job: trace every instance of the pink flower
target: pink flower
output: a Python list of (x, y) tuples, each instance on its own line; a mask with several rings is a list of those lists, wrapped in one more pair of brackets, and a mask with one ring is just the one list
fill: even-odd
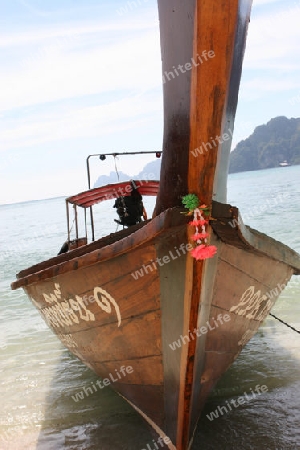
[(202, 244), (196, 247), (191, 251), (191, 255), (197, 260), (202, 260), (207, 259), (212, 257), (216, 254), (217, 250), (217, 248), (216, 247), (212, 245), (210, 246), (206, 246)]
[(208, 220), (194, 220), (190, 222), (189, 221), (189, 225), (197, 227), (198, 226), (202, 226), (208, 224)]
[(206, 239), (209, 235), (208, 233), (197, 233), (192, 236), (191, 237), (192, 240), (197, 241), (202, 239)]

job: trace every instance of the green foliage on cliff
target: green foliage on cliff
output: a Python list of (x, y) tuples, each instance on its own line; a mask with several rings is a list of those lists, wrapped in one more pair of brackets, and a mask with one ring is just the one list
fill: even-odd
[(283, 116), (281, 116), (270, 120), (266, 125), (256, 127), (252, 135), (239, 143), (231, 154), (230, 161), (229, 173), (264, 169), (278, 167), (281, 162), (286, 161), (292, 165), (300, 164), (300, 118), (293, 118), (289, 119)]

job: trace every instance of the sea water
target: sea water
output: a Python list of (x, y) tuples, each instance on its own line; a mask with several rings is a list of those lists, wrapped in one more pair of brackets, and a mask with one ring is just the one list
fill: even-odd
[[(81, 399), (75, 395), (98, 381), (97, 376), (65, 349), (45, 324), (22, 290), (11, 291), (10, 285), (18, 271), (56, 254), (67, 237), (64, 198), (0, 206), (0, 335), (1, 375), (0, 450), (93, 450), (126, 450), (156, 448), (148, 426), (139, 415), (108, 387), (86, 395)], [(213, 391), (208, 401), (196, 432), (192, 449), (248, 450), (294, 450), (300, 448), (300, 335), (269, 316), (263, 325)], [(245, 223), (300, 251), (300, 188), (299, 184), (300, 166), (295, 166), (254, 172), (249, 172), (230, 175), (228, 182), (228, 202), (239, 207)], [(300, 326), (300, 281), (294, 276), (280, 296), (272, 312), (299, 330)], [(95, 208), (96, 238), (100, 237), (116, 230), (116, 214), (111, 200)], [(155, 199), (145, 198), (146, 208), (151, 215)], [(267, 391), (258, 395), (261, 386), (266, 386)], [(240, 398), (245, 400), (240, 406), (236, 401)], [(84, 236), (83, 220), (80, 225)]]

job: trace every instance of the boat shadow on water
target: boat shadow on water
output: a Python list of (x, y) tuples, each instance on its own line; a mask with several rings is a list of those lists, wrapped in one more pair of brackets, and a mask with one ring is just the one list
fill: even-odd
[[(201, 449), (212, 450), (216, 448), (227, 450), (244, 449), (295, 450), (299, 441), (298, 418), (300, 413), (297, 401), (300, 388), (299, 378), (300, 360), (296, 358), (289, 346), (282, 346), (278, 341), (282, 338), (293, 339), (293, 332), (282, 327), (270, 318), (243, 350), (240, 356), (225, 374), (212, 392), (206, 404), (196, 430), (191, 450)], [(55, 450), (62, 448), (69, 450), (112, 450), (154, 450), (167, 448), (158, 436), (133, 408), (112, 389), (113, 385), (104, 388), (101, 379), (69, 352), (62, 348), (61, 360), (55, 370), (45, 402), (46, 407), (42, 426), (35, 450)]]
[(293, 341), (295, 333), (269, 317), (254, 337), (245, 347), (239, 357), (224, 375), (212, 392), (204, 408), (195, 436), (192, 448), (199, 448), (202, 444), (206, 450), (218, 448), (225, 449), (236, 449), (241, 448), (247, 450), (261, 449), (276, 450), (283, 449), (294, 450), (298, 448), (299, 442), (299, 435), (298, 424), (300, 412), (298, 398), (300, 386), (299, 379), (300, 359), (297, 344)]
[(102, 380), (66, 349), (62, 347), (61, 359), (54, 371), (52, 381), (45, 400), (44, 418), (37, 442), (36, 450), (57, 450), (58, 448), (71, 449), (107, 450), (116, 449), (148, 449), (167, 448), (158, 441), (158, 437), (152, 429), (134, 409), (109, 386), (104, 386)]

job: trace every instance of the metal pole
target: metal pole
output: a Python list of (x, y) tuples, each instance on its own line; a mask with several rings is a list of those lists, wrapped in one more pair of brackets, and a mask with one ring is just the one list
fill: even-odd
[(68, 230), (67, 228), (68, 234), (68, 244), (70, 241), (70, 227), (69, 212), (69, 204), (67, 200), (66, 201), (66, 206), (67, 220), (67, 224)]
[[(94, 223), (93, 214), (92, 206), (90, 206), (90, 215), (91, 225), (92, 237), (92, 241), (96, 240), (95, 239)], [(91, 189), (90, 184), (90, 175), (89, 158), (92, 156), (97, 156), (95, 155), (89, 155), (86, 160), (87, 168), (88, 186), (89, 191)]]
[(76, 238), (78, 241), (78, 223), (77, 210), (77, 206), (78, 205), (74, 204), (75, 218), (76, 234)]

